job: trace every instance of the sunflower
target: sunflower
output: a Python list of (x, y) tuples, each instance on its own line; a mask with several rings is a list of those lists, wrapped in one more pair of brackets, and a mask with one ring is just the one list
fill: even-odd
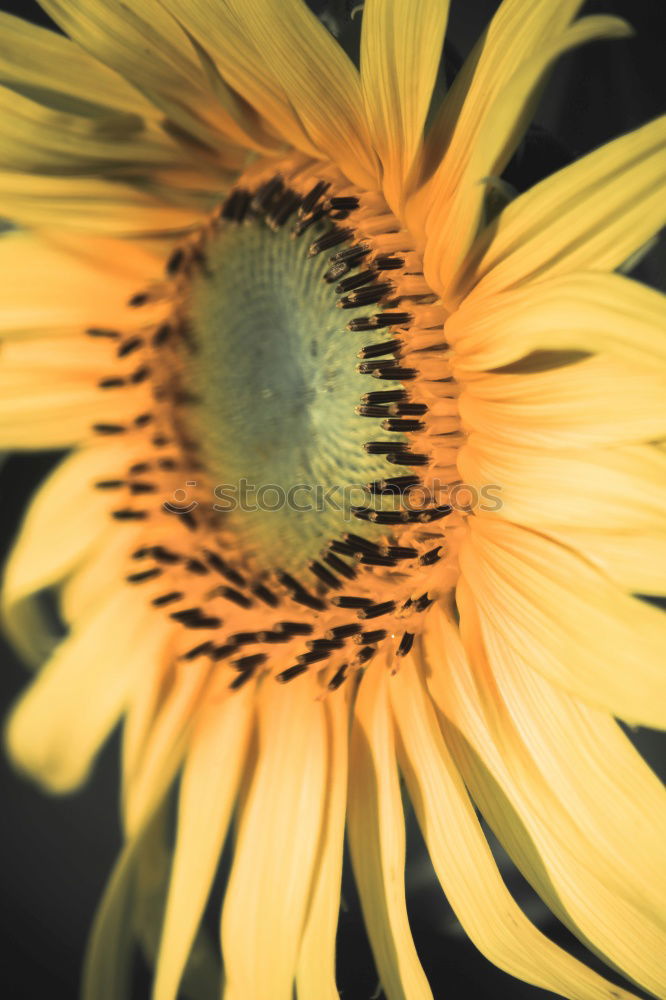
[[(55, 793), (83, 783), (105, 738), (122, 721), (122, 811), (125, 845), (93, 928), (84, 980), (87, 1000), (128, 997), (129, 954), (135, 938), (155, 960), (154, 1000), (169, 1000), (205, 981), (210, 960), (199, 928), (223, 849), (230, 860), (220, 917), (224, 1000), (336, 998), (335, 949), (345, 831), (379, 979), (389, 1000), (433, 997), (412, 940), (406, 911), (404, 785), (443, 889), (468, 936), (491, 961), (514, 976), (573, 1000), (631, 997), (553, 943), (528, 920), (503, 883), (476, 812), (477, 807), (536, 892), (587, 948), (641, 987), (663, 997), (664, 802), (659, 784), (614, 720), (659, 727), (666, 713), (662, 617), (636, 594), (664, 593), (664, 383), (663, 298), (618, 271), (663, 224), (666, 199), (666, 117), (647, 123), (511, 198), (499, 178), (526, 127), (549, 68), (560, 54), (591, 39), (626, 35), (625, 23), (607, 15), (574, 20), (581, 0), (505, 0), (443, 100), (436, 99), (448, 4), (442, 0), (367, 0), (362, 15), (360, 70), (301, 0), (41, 1), (68, 38), (2, 14), (0, 211), (15, 227), (2, 238), (1, 448), (69, 450), (33, 500), (6, 568), (2, 606), (9, 636), (40, 673), (8, 719), (6, 740), (15, 764)], [(66, 635), (57, 642), (41, 610), (46, 593), (56, 592)]]

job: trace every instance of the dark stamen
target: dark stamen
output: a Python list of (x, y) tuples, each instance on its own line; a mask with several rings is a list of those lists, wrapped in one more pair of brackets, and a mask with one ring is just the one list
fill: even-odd
[(101, 389), (120, 388), (126, 385), (125, 379), (117, 377), (111, 377), (100, 380), (97, 386)]
[(432, 604), (434, 599), (429, 598), (427, 593), (419, 597), (414, 603), (414, 607), (415, 611), (420, 612), (424, 611)]
[(220, 596), (234, 603), (243, 608), (248, 608), (252, 606), (252, 601), (246, 596), (233, 588), (224, 586), (216, 590), (216, 593)]
[(405, 451), (401, 453), (395, 453), (387, 456), (387, 461), (397, 465), (418, 466), (426, 466), (429, 462), (429, 457), (424, 454)]
[(342, 228), (334, 227), (330, 232), (323, 235), (313, 242), (308, 249), (308, 256), (313, 257), (324, 251), (333, 247), (352, 238), (355, 232), (350, 228)]
[(104, 490), (107, 489), (114, 489), (123, 487), (126, 483), (122, 480), (107, 480), (103, 481), (99, 481), (95, 483), (95, 488)]
[(162, 574), (163, 570), (157, 567), (153, 568), (126, 576), (126, 581), (130, 583), (137, 583), (154, 578)]
[(378, 357), (389, 354), (394, 354), (402, 349), (402, 342), (398, 337), (394, 339), (366, 346), (361, 351), (357, 353), (357, 357), (361, 359)]
[(111, 512), (115, 520), (144, 520), (148, 518), (148, 513), (147, 511), (125, 508)]
[(441, 546), (437, 546), (420, 557), (419, 562), (422, 566), (432, 565), (439, 560), (441, 551)]
[(196, 658), (201, 655), (206, 654), (212, 651), (215, 645), (209, 640), (208, 640), (197, 645), (185, 653), (182, 657), (183, 660), (191, 660)]
[(262, 584), (256, 584), (251, 587), (252, 593), (261, 601), (271, 607), (276, 607), (279, 603), (279, 597)]
[(411, 322), (413, 318), (411, 314), (407, 312), (388, 311), (384, 311), (373, 315), (370, 320), (371, 327), (376, 329), (391, 326), (398, 325), (402, 326), (407, 325)]
[(373, 645), (385, 639), (387, 634), (386, 630), (379, 629), (374, 631), (362, 632), (354, 637), (353, 641), (361, 645)]
[(408, 654), (412, 647), (414, 639), (414, 634), (406, 631), (403, 635), (395, 654), (399, 656), (404, 656)]
[(330, 182), (318, 181), (303, 199), (299, 211), (299, 216), (302, 217), (308, 214), (314, 208), (318, 201), (330, 186)]
[(88, 336), (100, 338), (119, 339), (121, 336), (120, 332), (110, 329), (94, 327), (87, 328), (85, 332)]
[(337, 588), (341, 586), (341, 582), (336, 576), (315, 560), (313, 560), (308, 563), (308, 567), (313, 574), (326, 585), (332, 588)]
[(375, 364), (373, 370), (368, 373), (374, 377), (381, 380), (402, 381), (410, 381), (414, 379), (419, 375), (417, 369), (396, 367), (392, 368), (380, 368)]
[(388, 418), (382, 422), (381, 427), (386, 430), (391, 432), (410, 433), (421, 431), (425, 428), (425, 424), (417, 419)]
[(157, 607), (165, 606), (176, 601), (181, 600), (184, 596), (183, 592), (173, 591), (153, 599), (151, 603)]
[(373, 259), (372, 266), (378, 270), (390, 270), (399, 269), (403, 267), (405, 263), (404, 257), (393, 256), (386, 254), (381, 254)]
[(185, 255), (183, 249), (179, 247), (174, 250), (169, 257), (165, 268), (167, 275), (172, 276), (176, 274), (180, 269), (184, 261)]
[(328, 690), (333, 691), (337, 690), (345, 680), (348, 668), (348, 664), (343, 664), (338, 670), (333, 677), (328, 683)]
[(231, 661), (231, 665), (236, 669), (242, 672), (252, 671), (258, 666), (264, 663), (267, 659), (266, 654), (260, 653), (245, 656)]
[(336, 286), (335, 291), (340, 294), (345, 293), (354, 289), (361, 287), (371, 281), (375, 280), (376, 274), (370, 270), (365, 270), (346, 278)]
[(388, 409), (392, 417), (422, 417), (424, 413), (428, 413), (428, 408), (425, 403), (393, 403)]
[(250, 204), (251, 197), (250, 192), (242, 189), (235, 189), (227, 200), (222, 211), (222, 218), (240, 223), (244, 219)]
[(303, 635), (307, 635), (311, 634), (313, 630), (313, 626), (308, 623), (303, 623), (288, 621), (281, 621), (276, 624), (275, 628), (291, 636)]
[(123, 433), (126, 431), (125, 426), (116, 424), (105, 424), (93, 424), (93, 430), (99, 434), (109, 435)]
[(379, 301), (393, 290), (393, 286), (389, 282), (372, 284), (352, 292), (337, 301), (337, 305), (342, 308), (355, 308), (379, 302)]
[(152, 343), (156, 348), (164, 345), (168, 339), (171, 333), (171, 326), (167, 323), (161, 325), (153, 335), (152, 339)]
[(354, 579), (356, 575), (356, 570), (329, 552), (324, 557), (324, 561), (333, 569), (349, 580)]
[(117, 351), (117, 356), (120, 358), (127, 356), (132, 353), (143, 345), (143, 339), (140, 337), (133, 337), (121, 344)]
[(364, 394), (361, 398), (361, 403), (370, 405), (375, 404), (385, 404), (395, 402), (401, 402), (407, 399), (407, 393), (403, 390), (388, 390), (386, 391), (375, 391)]
[(357, 633), (361, 631), (361, 625), (353, 623), (335, 627), (326, 632), (326, 638), (341, 640), (357, 634)]
[(331, 603), (339, 608), (348, 609), (363, 609), (372, 604), (371, 599), (360, 597), (341, 596), (331, 598)]
[(345, 196), (343, 197), (331, 197), (329, 200), (329, 205), (332, 210), (340, 210), (353, 211), (359, 207), (359, 198), (352, 196)]
[(355, 413), (360, 416), (374, 418), (379, 418), (386, 417), (388, 413), (387, 408), (379, 406), (374, 406), (360, 405), (355, 408)]
[(413, 559), (417, 557), (418, 552), (415, 548), (406, 546), (388, 545), (385, 550), (386, 554), (393, 559)]
[(396, 606), (394, 601), (390, 600), (385, 602), (377, 604), (373, 604), (358, 611), (358, 618), (365, 620), (371, 619), (392, 613), (395, 609)]
[(281, 683), (287, 683), (308, 670), (307, 665), (300, 663), (284, 670), (276, 676), (276, 680)]

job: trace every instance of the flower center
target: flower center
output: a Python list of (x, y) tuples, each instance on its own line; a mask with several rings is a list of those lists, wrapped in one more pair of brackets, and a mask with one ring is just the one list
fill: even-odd
[[(364, 485), (394, 472), (384, 456), (370, 454), (363, 448), (370, 436), (367, 422), (355, 412), (361, 395), (377, 387), (372, 375), (357, 373), (358, 354), (372, 345), (391, 347), (387, 331), (348, 332), (346, 323), (367, 315), (367, 306), (341, 310), (335, 285), (323, 277), (330, 267), (327, 254), (308, 254), (311, 239), (294, 239), (288, 228), (268, 227), (265, 215), (255, 214), (241, 223), (228, 222), (212, 235), (205, 250), (205, 266), (193, 276), (187, 315), (198, 350), (188, 357), (184, 382), (197, 401), (187, 411), (186, 430), (199, 442), (200, 453), (214, 487), (218, 510), (239, 541), (248, 560), (262, 571), (282, 567), (300, 574), (330, 540), (347, 531), (353, 519), (351, 508), (368, 500)], [(335, 236), (336, 231), (329, 221), (321, 221), (310, 230), (313, 240)], [(405, 441), (404, 435), (384, 431), (379, 438), (396, 445)], [(402, 388), (399, 383), (388, 380), (386, 390)], [(363, 274), (359, 263), (353, 275)]]
[(111, 516), (139, 529), (125, 580), (143, 586), (152, 605), (180, 626), (177, 659), (207, 662), (233, 689), (268, 671), (283, 683), (315, 669), (324, 688), (334, 689), (382, 650), (389, 659), (408, 653), (431, 603), (455, 585), (458, 514), (451, 497), (457, 481), (456, 454), (462, 439), (455, 384), (442, 331), (443, 309), (426, 282), (410, 237), (378, 193), (350, 191), (342, 177), (313, 178), (313, 164), (295, 163), (282, 176), (237, 187), (203, 228), (171, 253), (165, 276), (129, 299), (141, 318), (125, 333), (95, 327), (87, 333), (108, 338), (118, 366), (98, 383), (103, 392), (127, 391), (126, 420), (93, 425), (97, 435), (126, 434), (134, 457), (125, 469), (95, 485), (118, 494)]

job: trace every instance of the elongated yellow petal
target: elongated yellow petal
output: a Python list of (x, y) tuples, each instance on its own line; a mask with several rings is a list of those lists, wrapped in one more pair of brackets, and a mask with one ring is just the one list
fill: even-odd
[[(659, 928), (649, 901), (640, 899), (635, 889), (641, 884), (628, 874), (641, 862), (630, 861), (621, 875), (613, 865), (601, 816), (591, 824), (589, 802), (582, 813), (570, 809), (566, 795), (558, 796), (568, 779), (560, 773), (556, 785), (546, 781), (540, 770), (548, 758), (532, 757), (512, 723), (485, 656), (467, 587), (460, 598), (465, 617), (465, 646), (470, 658), (469, 667), (464, 654), (454, 650), (455, 668), (432, 675), (431, 691), (446, 717), (443, 733), (475, 801), (520, 868), (554, 912), (586, 944), (642, 986), (661, 995), (663, 974), (658, 957), (663, 952), (663, 928)], [(437, 648), (441, 657), (443, 640), (448, 661), (453, 644), (450, 624), (444, 626), (433, 617), (432, 625), (442, 628)], [(657, 876), (650, 866), (662, 864), (653, 852), (645, 861), (642, 878)], [(559, 738), (567, 741), (561, 752), (574, 752), (576, 744), (560, 733)], [(569, 770), (581, 765), (581, 759), (574, 753)], [(622, 821), (614, 820), (616, 829)]]
[(119, 5), (108, 0), (83, 0), (74, 7), (62, 0), (45, 0), (44, 8), (68, 35), (99, 60), (119, 73), (136, 87), (165, 114), (170, 123), (213, 148), (252, 141), (246, 118), (235, 97), (228, 92), (220, 79), (215, 94), (196, 50), (168, 7), (155, 0), (144, 0), (139, 8)]
[(611, 17), (592, 16), (581, 20), (564, 32), (544, 41), (530, 58), (521, 63), (490, 106), (473, 145), (464, 149), (464, 167), (447, 166), (447, 161), (455, 161), (461, 154), (455, 143), (455, 136), (466, 133), (456, 131), (454, 140), (432, 183), (434, 205), (427, 222), (428, 239), (425, 248), (424, 271), (432, 287), (440, 291), (446, 301), (455, 301), (455, 292), (450, 296), (454, 276), (481, 226), (487, 189), (487, 178), (501, 174), (533, 115), (545, 75), (556, 59), (570, 48), (601, 37), (623, 37), (630, 32), (624, 21)]
[[(170, 629), (164, 621), (155, 621), (129, 588), (118, 588), (112, 598), (77, 626), (69, 638), (64, 640), (14, 709), (8, 721), (6, 735), (8, 750), (15, 763), (53, 792), (67, 792), (80, 785), (86, 778), (98, 751), (126, 707), (135, 678), (145, 661), (160, 655)], [(105, 643), (100, 646), (99, 635), (105, 636)]]
[(338, 1000), (339, 994), (336, 985), (336, 937), (339, 911), (343, 855), (343, 844), (347, 798), (349, 709), (344, 689), (327, 696), (325, 706), (329, 747), (329, 776), (326, 784), (328, 796), (324, 818), (319, 857), (315, 864), (315, 883), (302, 938), (297, 970), (296, 984), (298, 1000)]
[(377, 187), (377, 168), (369, 137), (367, 122), (362, 112), (362, 95), (358, 72), (344, 51), (302, 0), (283, 0), (278, 8), (271, 0), (229, 0), (229, 4), (286, 98), (295, 110), (312, 145), (320, 157), (330, 159), (354, 182), (370, 189)]
[(449, 293), (453, 296), (464, 293), (476, 283), (475, 295), (491, 295), (522, 282), (587, 269), (602, 271), (616, 268), (663, 226), (666, 215), (666, 116), (662, 116), (636, 130), (605, 145), (542, 181), (506, 207), (492, 226), (480, 236)]
[(7, 85), (26, 85), (39, 91), (63, 108), (86, 107), (108, 108), (154, 118), (159, 114), (156, 108), (123, 78), (59, 33), (43, 28), (5, 12), (0, 12), (0, 76)]
[[(94, 541), (83, 560), (66, 578), (59, 589), (59, 611), (65, 623), (72, 623), (89, 613), (92, 608), (106, 600), (108, 595), (127, 574), (129, 562), (133, 553), (140, 548), (142, 539), (145, 539), (145, 528), (142, 522), (118, 522), (107, 514), (105, 524), (98, 539)], [(108, 476), (108, 468), (104, 474)]]
[[(171, 784), (187, 752), (188, 744), (197, 715), (205, 698), (206, 687), (210, 680), (210, 665), (182, 663), (175, 666), (176, 676), (171, 689), (160, 705), (150, 704), (151, 708), (158, 708), (153, 717), (149, 716), (143, 721), (149, 725), (145, 733), (137, 732), (132, 769), (126, 768), (123, 774), (123, 818), (126, 835), (131, 838), (146, 823)], [(166, 665), (166, 657), (156, 657), (157, 662)]]
[(232, 92), (241, 96), (259, 117), (263, 130), (275, 135), (277, 142), (287, 142), (296, 148), (311, 154), (316, 153), (282, 87), (281, 74), (276, 75), (244, 28), (239, 15), (228, 3), (221, 4), (213, 0), (170, 0), (169, 10), (211, 61)]
[(184, 158), (182, 151), (159, 130), (147, 131), (139, 115), (112, 111), (102, 112), (96, 109), (88, 115), (49, 108), (2, 85), (0, 89), (0, 120), (3, 126), (0, 141), (0, 159), (4, 169), (29, 172), (107, 174), (123, 169), (143, 173), (161, 167), (178, 165)]
[[(140, 285), (160, 270), (160, 260), (140, 246), (112, 240), (80, 239), (79, 245), (61, 246), (26, 232), (14, 231), (0, 237), (0, 266), (5, 274), (11, 273), (12, 280), (0, 284), (0, 335), (3, 341), (16, 337), (70, 336), (89, 326), (104, 324), (111, 328), (135, 327), (137, 321), (136, 312), (127, 307), (127, 300)], [(40, 288), (39, 296), (34, 295), (35, 286)]]
[(470, 533), (460, 550), (462, 574), (474, 593), (478, 612), (484, 627), (495, 629), (526, 663), (557, 685), (594, 705), (629, 721), (660, 727), (664, 721), (666, 697), (663, 657), (666, 634), (664, 615), (649, 605), (627, 596), (576, 554), (539, 534), (498, 519), (469, 518)]
[(176, 842), (153, 993), (154, 1000), (175, 1000), (179, 985), (215, 873), (225, 838), (247, 752), (251, 728), (253, 687), (247, 686), (242, 691), (229, 693), (210, 703), (202, 712), (192, 737), (180, 786)]
[(666, 530), (666, 512), (664, 508), (666, 473), (666, 456), (650, 445), (636, 445), (610, 450), (545, 451), (499, 443), (476, 434), (460, 450), (457, 464), (464, 481), (481, 492), (486, 484), (492, 484), (502, 505), (490, 516), (499, 517), (538, 530), (562, 527), (631, 531)]
[(3, 170), (0, 174), (0, 215), (15, 222), (27, 226), (87, 232), (94, 236), (136, 236), (169, 233), (186, 229), (202, 219), (205, 209), (186, 208), (167, 204), (165, 200), (118, 181), (107, 181), (103, 179), (22, 174)]
[(666, 344), (664, 316), (664, 295), (619, 274), (599, 274), (588, 272), (549, 279), (492, 296), (492, 307), (484, 298), (472, 296), (446, 321), (445, 332), (456, 353), (456, 363), (461, 371), (491, 370), (511, 363), (533, 352), (543, 350), (604, 352), (643, 366), (659, 363), (662, 369), (666, 356)]
[(436, 715), (415, 663), (406, 662), (390, 684), (391, 700), (399, 731), (399, 759), (431, 859), (448, 900), (472, 941), (497, 966), (525, 981), (573, 1000), (607, 1000), (611, 997), (629, 996), (625, 991), (614, 993), (608, 982), (554, 944), (530, 922), (515, 902), (504, 884), (458, 770), (444, 742)]
[(643, 533), (632, 531), (621, 534), (614, 532), (589, 530), (555, 529), (548, 532), (564, 545), (577, 551), (594, 563), (612, 580), (624, 590), (638, 594), (659, 595), (666, 594), (666, 534), (653, 532)]
[(632, 365), (606, 355), (597, 355), (563, 367), (529, 374), (491, 374), (468, 378), (458, 400), (460, 414), (466, 428), (478, 433), (484, 447), (528, 446), (536, 448), (585, 448), (653, 440), (666, 436), (666, 368)]
[(323, 706), (317, 699), (316, 681), (308, 675), (289, 686), (278, 685), (273, 678), (267, 678), (259, 695), (259, 726), (257, 762), (240, 819), (237, 844), (222, 914), (222, 947), (226, 981), (224, 1000), (291, 1000), (303, 928), (313, 883), (314, 869), (325, 814), (326, 778), (328, 763)]
[(348, 833), (351, 856), (365, 921), (382, 987), (389, 1000), (432, 1000), (432, 994), (414, 947), (406, 909), (404, 876), (405, 860), (405, 827), (395, 753), (394, 732), (387, 692), (387, 666), (376, 662), (363, 678), (356, 701), (351, 743), (348, 818)]
[(36, 595), (43, 589), (56, 584), (77, 566), (102, 535), (108, 516), (109, 498), (92, 489), (94, 481), (108, 474), (108, 469), (126, 457), (126, 449), (115, 442), (106, 442), (101, 445), (84, 449), (66, 458), (44, 482), (28, 509), (15, 546), (5, 567), (2, 596), (2, 612), (5, 626), (12, 640), (27, 660), (35, 665), (41, 662), (52, 647), (55, 637), (42, 620)]
[(391, 0), (369, 0), (364, 4), (361, 40), (361, 78), (363, 94), (372, 140), (382, 163), (382, 187), (388, 203), (395, 212), (400, 212), (405, 182), (419, 147), (442, 52), (444, 33), (448, 16), (448, 0), (422, 0), (418, 3), (396, 3)]

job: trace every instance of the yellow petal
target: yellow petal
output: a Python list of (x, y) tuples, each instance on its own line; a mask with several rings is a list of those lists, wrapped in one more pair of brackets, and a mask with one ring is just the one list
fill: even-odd
[(659, 363), (662, 369), (666, 354), (663, 294), (618, 274), (579, 273), (549, 279), (498, 294), (489, 299), (472, 296), (446, 321), (445, 334), (454, 349), (460, 371), (491, 370), (511, 363), (533, 352), (543, 350), (604, 352), (643, 366)]
[(94, 178), (35, 175), (2, 171), (0, 175), (0, 215), (22, 225), (57, 229), (61, 227), (98, 236), (148, 236), (182, 231), (202, 220), (205, 210), (170, 205), (160, 198), (124, 183)]
[[(158, 711), (144, 720), (147, 725), (146, 731), (137, 732), (132, 769), (123, 768), (123, 819), (126, 836), (130, 837), (136, 834), (152, 814), (174, 779), (187, 751), (190, 736), (200, 708), (205, 699), (206, 687), (210, 680), (210, 665), (198, 662), (194, 664), (185, 662), (175, 665), (176, 677), (171, 689), (160, 704), (149, 706)], [(170, 647), (166, 646), (156, 661), (166, 673), (169, 662)], [(160, 616), (152, 614), (155, 620), (160, 621)]]
[(662, 116), (636, 130), (605, 145), (544, 180), (509, 204), (473, 247), (451, 294), (462, 294), (476, 283), (475, 294), (487, 296), (527, 280), (541, 279), (584, 269), (602, 271), (615, 269), (662, 227), (666, 216), (666, 116)]
[(247, 136), (243, 113), (220, 79), (217, 95), (213, 92), (195, 48), (169, 9), (155, 0), (142, 0), (140, 7), (121, 6), (108, 0), (83, 0), (74, 7), (61, 0), (45, 0), (44, 7), (56, 23), (75, 41), (97, 59), (119, 73), (136, 87), (156, 106), (162, 110), (171, 124), (214, 148), (230, 143), (243, 143)]
[(222, 5), (214, 0), (169, 0), (169, 10), (210, 59), (232, 93), (238, 94), (259, 116), (263, 128), (302, 151), (316, 156), (316, 152), (283, 89), (281, 73), (276, 74), (242, 23), (242, 11), (234, 11), (228, 3)]
[(192, 736), (180, 786), (176, 843), (160, 945), (153, 996), (154, 1000), (175, 1000), (181, 978), (210, 890), (226, 835), (248, 749), (254, 687), (246, 686), (242, 691), (227, 693), (219, 700), (212, 701), (202, 712)]
[(315, 864), (315, 878), (312, 896), (304, 928), (298, 962), (296, 982), (298, 1000), (338, 1000), (339, 994), (336, 985), (336, 939), (340, 901), (344, 834), (347, 798), (349, 709), (344, 689), (326, 696), (325, 707), (329, 747), (329, 774), (326, 786), (328, 793), (318, 860)]
[(119, 522), (106, 515), (107, 525), (103, 527), (99, 537), (87, 552), (83, 560), (66, 578), (59, 590), (59, 612), (66, 623), (72, 623), (85, 615), (97, 604), (106, 600), (109, 593), (127, 576), (132, 553), (139, 549), (145, 537), (145, 527), (143, 522)]
[(75, 100), (90, 108), (93, 103), (99, 107), (107, 107), (126, 112), (157, 117), (158, 111), (121, 76), (108, 68), (60, 33), (43, 28), (5, 12), (0, 12), (0, 78), (9, 85), (26, 85), (52, 100), (56, 97), (63, 102)]
[(283, 0), (278, 8), (272, 0), (229, 0), (230, 6), (238, 18), (242, 30), (250, 38), (274, 78), (276, 89), (281, 90), (295, 111), (312, 145), (320, 158), (331, 159), (353, 182), (368, 188), (377, 187), (377, 167), (371, 147), (367, 123), (362, 111), (363, 102), (358, 72), (342, 48), (302, 0)]
[(666, 534), (653, 532), (641, 533), (634, 531), (621, 534), (614, 532), (589, 530), (551, 529), (548, 533), (566, 546), (579, 552), (595, 564), (612, 580), (624, 590), (638, 594), (659, 595), (666, 594)]
[[(548, 782), (540, 770), (548, 758), (532, 757), (523, 741), (525, 733), (516, 731), (480, 642), (469, 591), (465, 586), (460, 607), (465, 610), (464, 643), (471, 662), (468, 668), (464, 655), (455, 652), (456, 666), (433, 680), (431, 689), (446, 718), (442, 732), (477, 804), (520, 869), (557, 916), (591, 949), (637, 982), (660, 995), (662, 974), (657, 956), (663, 952), (663, 929), (658, 928), (650, 902), (641, 900), (627, 875), (641, 863), (630, 860), (621, 874), (616, 871), (606, 841), (606, 832), (590, 821), (590, 804), (579, 814), (561, 790), (567, 786), (566, 777), (559, 773), (557, 783)], [(584, 772), (585, 756), (578, 757), (574, 731), (558, 737), (565, 742), (561, 752), (572, 756), (568, 774), (578, 765)], [(450, 625), (442, 627), (438, 647), (440, 652), (445, 641), (447, 659), (452, 646)], [(646, 866), (662, 864), (653, 852), (645, 861)], [(626, 854), (630, 843), (625, 841), (620, 850)], [(643, 878), (652, 876), (643, 868)], [(498, 657), (493, 650), (493, 667)], [(615, 819), (616, 828), (624, 821)]]
[(581, 528), (623, 531), (666, 530), (665, 510), (666, 455), (648, 445), (635, 445), (614, 449), (550, 451), (501, 444), (475, 433), (460, 450), (457, 463), (463, 481), (483, 496), (482, 490), (491, 484), (501, 506), (494, 512), (483, 516), (505, 519), (538, 530), (554, 528)]
[(9, 753), (16, 764), (53, 792), (71, 791), (85, 780), (99, 749), (119, 719), (129, 699), (136, 676), (146, 661), (160, 654), (170, 627), (136, 600), (136, 594), (127, 587), (119, 587), (115, 595), (77, 626), (69, 637), (63, 641), (14, 709), (7, 724), (6, 737)]
[(0, 120), (3, 126), (0, 141), (0, 158), (4, 169), (30, 172), (78, 174), (109, 174), (122, 169), (142, 173), (163, 166), (174, 165), (183, 160), (183, 152), (160, 130), (146, 127), (139, 115), (98, 109), (86, 114), (55, 110), (2, 85), (0, 89)]
[(597, 355), (559, 368), (527, 374), (491, 374), (466, 379), (458, 401), (459, 410), (466, 429), (478, 433), (485, 447), (528, 446), (536, 448), (580, 448), (654, 440), (666, 436), (666, 366), (641, 367), (604, 355)]
[[(127, 300), (145, 282), (161, 271), (161, 261), (139, 245), (113, 240), (81, 239), (73, 246), (60, 246), (26, 232), (14, 231), (0, 237), (0, 269), (10, 280), (3, 281), (0, 287), (0, 335), (3, 341), (19, 336), (23, 338), (59, 334), (69, 337), (87, 327), (104, 325), (114, 329), (133, 328), (138, 322), (136, 311), (127, 307)], [(39, 296), (34, 295), (35, 286), (40, 288)]]
[(423, 130), (440, 61), (449, 7), (448, 0), (422, 0), (418, 3), (396, 3), (391, 0), (366, 0), (363, 11), (361, 42), (361, 77), (363, 96), (373, 143), (379, 155), (383, 169), (382, 184), (385, 197), (395, 213), (400, 211), (405, 181), (421, 143)]
[[(602, 16), (592, 16), (581, 20), (561, 34), (557, 32), (534, 49), (534, 55), (520, 63), (497, 96), (486, 108), (472, 146), (464, 127), (457, 128), (451, 145), (432, 182), (433, 207), (426, 224), (427, 240), (424, 259), (424, 272), (430, 284), (444, 295), (444, 301), (455, 298), (453, 277), (482, 225), (488, 178), (500, 176), (533, 115), (546, 73), (557, 58), (571, 48), (602, 37), (623, 37), (629, 33), (628, 26), (620, 19)], [(500, 58), (510, 58), (510, 47)]]
[(288, 686), (279, 685), (270, 677), (265, 680), (259, 696), (259, 729), (256, 767), (240, 817), (236, 850), (224, 903), (222, 918), (222, 947), (226, 981), (224, 1000), (291, 1000), (303, 926), (309, 902), (325, 810), (328, 757), (323, 709), (314, 679), (308, 675)]
[(542, 535), (497, 519), (469, 518), (470, 532), (460, 549), (461, 572), (474, 593), (479, 616), (485, 628), (493, 628), (534, 669), (559, 686), (591, 704), (629, 721), (659, 727), (663, 724), (666, 707), (666, 680), (662, 666), (666, 635), (663, 614), (647, 604), (627, 596), (579, 556)]
[(488, 959), (508, 973), (541, 988), (573, 1000), (607, 1000), (611, 997), (629, 996), (624, 991), (613, 994), (609, 983), (553, 943), (532, 924), (518, 906), (504, 884), (458, 770), (444, 742), (436, 715), (415, 664), (406, 661), (390, 684), (391, 700), (399, 731), (399, 760), (431, 859), (448, 900), (468, 936)]
[(59, 582), (81, 562), (103, 533), (108, 520), (109, 498), (92, 488), (95, 481), (108, 475), (108, 471), (126, 458), (126, 449), (115, 441), (81, 450), (66, 458), (43, 483), (27, 511), (17, 540), (5, 568), (2, 598), (2, 612), (5, 626), (11, 639), (28, 661), (34, 664), (41, 662), (50, 650), (55, 639), (46, 626), (46, 633), (36, 625), (42, 620), (37, 596), (40, 591)]
[(382, 987), (389, 1000), (432, 1000), (432, 994), (415, 949), (406, 910), (404, 877), (405, 863), (405, 826), (396, 761), (393, 722), (388, 701), (386, 664), (376, 661), (363, 677), (356, 701), (351, 743), (348, 818), (349, 846), (365, 922)]

